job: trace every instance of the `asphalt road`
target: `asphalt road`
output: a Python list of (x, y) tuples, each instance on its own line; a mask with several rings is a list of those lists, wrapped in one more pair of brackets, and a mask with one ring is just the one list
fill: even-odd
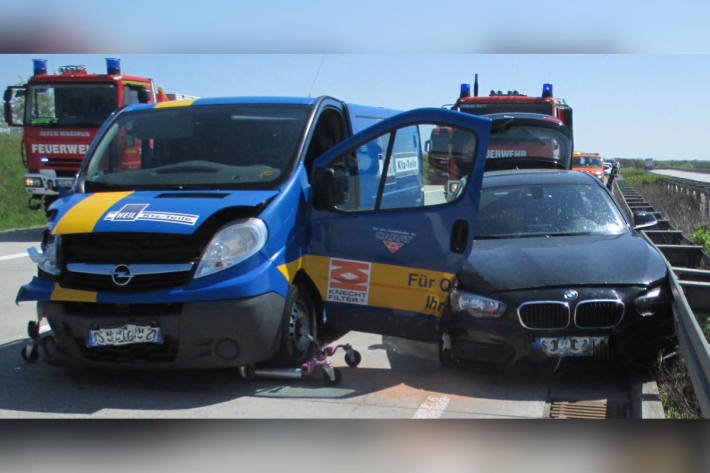
[(651, 173), (686, 179), (694, 180), (700, 182), (706, 183), (710, 183), (710, 174), (698, 172), (687, 171), (667, 169), (651, 170)]
[(27, 342), (26, 323), (36, 317), (33, 303), (14, 304), (18, 287), (30, 280), (37, 270), (26, 254), (28, 246), (38, 246), (42, 229), (0, 233), (0, 386), (0, 418), (239, 418), (280, 419), (284, 418), (385, 419), (418, 418), (539, 418), (544, 416), (549, 400), (609, 399), (622, 401), (627, 399), (627, 378), (604, 364), (573, 360), (565, 361), (555, 373), (548, 367), (523, 366), (514, 371), (484, 374), (440, 367), (433, 345), (355, 332), (348, 333), (333, 343), (351, 343), (363, 356), (358, 368), (348, 368), (340, 351), (333, 359), (342, 372), (342, 383), (333, 387), (324, 386), (320, 376), (295, 380), (257, 378), (251, 382), (241, 379), (235, 370), (168, 372), (93, 371), (52, 367), (43, 363), (29, 364), (22, 360), (19, 352)]

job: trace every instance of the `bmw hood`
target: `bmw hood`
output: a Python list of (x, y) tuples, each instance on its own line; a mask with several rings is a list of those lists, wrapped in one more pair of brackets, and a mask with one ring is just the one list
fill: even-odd
[(55, 234), (87, 233), (92, 232), (122, 232), (191, 234), (206, 220), (220, 210), (232, 207), (256, 207), (272, 199), (279, 191), (267, 191), (143, 191), (105, 192), (89, 194), (73, 194), (56, 202), (52, 208), (57, 210), (57, 215), (49, 225), (49, 230)]
[(647, 285), (663, 278), (667, 271), (665, 261), (661, 255), (640, 236), (628, 233), (614, 236), (569, 236), (474, 240), (472, 252), (458, 276), (464, 289), (484, 295), (504, 291), (550, 287), (569, 287), (581, 285)]

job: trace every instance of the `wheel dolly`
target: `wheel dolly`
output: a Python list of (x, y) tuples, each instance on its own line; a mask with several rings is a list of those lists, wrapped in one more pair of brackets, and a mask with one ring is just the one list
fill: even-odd
[(309, 339), (315, 348), (315, 354), (313, 358), (301, 364), (301, 366), (296, 368), (256, 368), (252, 365), (243, 365), (239, 367), (240, 376), (244, 379), (250, 380), (256, 377), (291, 379), (300, 379), (306, 376), (312, 376), (318, 367), (323, 373), (323, 380), (326, 385), (335, 385), (339, 384), (342, 375), (338, 369), (334, 367), (327, 359), (335, 354), (338, 349), (343, 349), (345, 352), (345, 361), (348, 366), (353, 367), (357, 367), (361, 360), (361, 354), (349, 344), (342, 344), (334, 346), (326, 346), (324, 349), (313, 336), (309, 335)]
[(27, 344), (23, 346), (20, 353), (22, 358), (29, 363), (34, 363), (38, 361), (39, 357), (39, 349), (44, 340), (41, 336), (40, 331), (41, 318), (37, 321), (29, 321), (27, 331), (30, 340)]

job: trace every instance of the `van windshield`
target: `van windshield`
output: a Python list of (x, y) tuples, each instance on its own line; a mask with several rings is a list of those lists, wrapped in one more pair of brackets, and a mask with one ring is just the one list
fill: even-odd
[(275, 189), (286, 179), (292, 169), (310, 110), (308, 106), (259, 104), (228, 104), (157, 108), (124, 113), (118, 117), (100, 139), (86, 167), (85, 187), (88, 192), (122, 189)]

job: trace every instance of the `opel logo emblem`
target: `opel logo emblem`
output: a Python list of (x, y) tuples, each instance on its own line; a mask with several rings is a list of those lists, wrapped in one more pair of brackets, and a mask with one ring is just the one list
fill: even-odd
[(130, 268), (126, 265), (122, 264), (116, 266), (111, 274), (111, 278), (114, 284), (118, 286), (125, 286), (130, 283), (133, 277), (130, 271)]
[(573, 300), (577, 299), (579, 295), (578, 291), (577, 291), (573, 289), (568, 289), (570, 290), (566, 290), (564, 294), (564, 298), (567, 300)]

